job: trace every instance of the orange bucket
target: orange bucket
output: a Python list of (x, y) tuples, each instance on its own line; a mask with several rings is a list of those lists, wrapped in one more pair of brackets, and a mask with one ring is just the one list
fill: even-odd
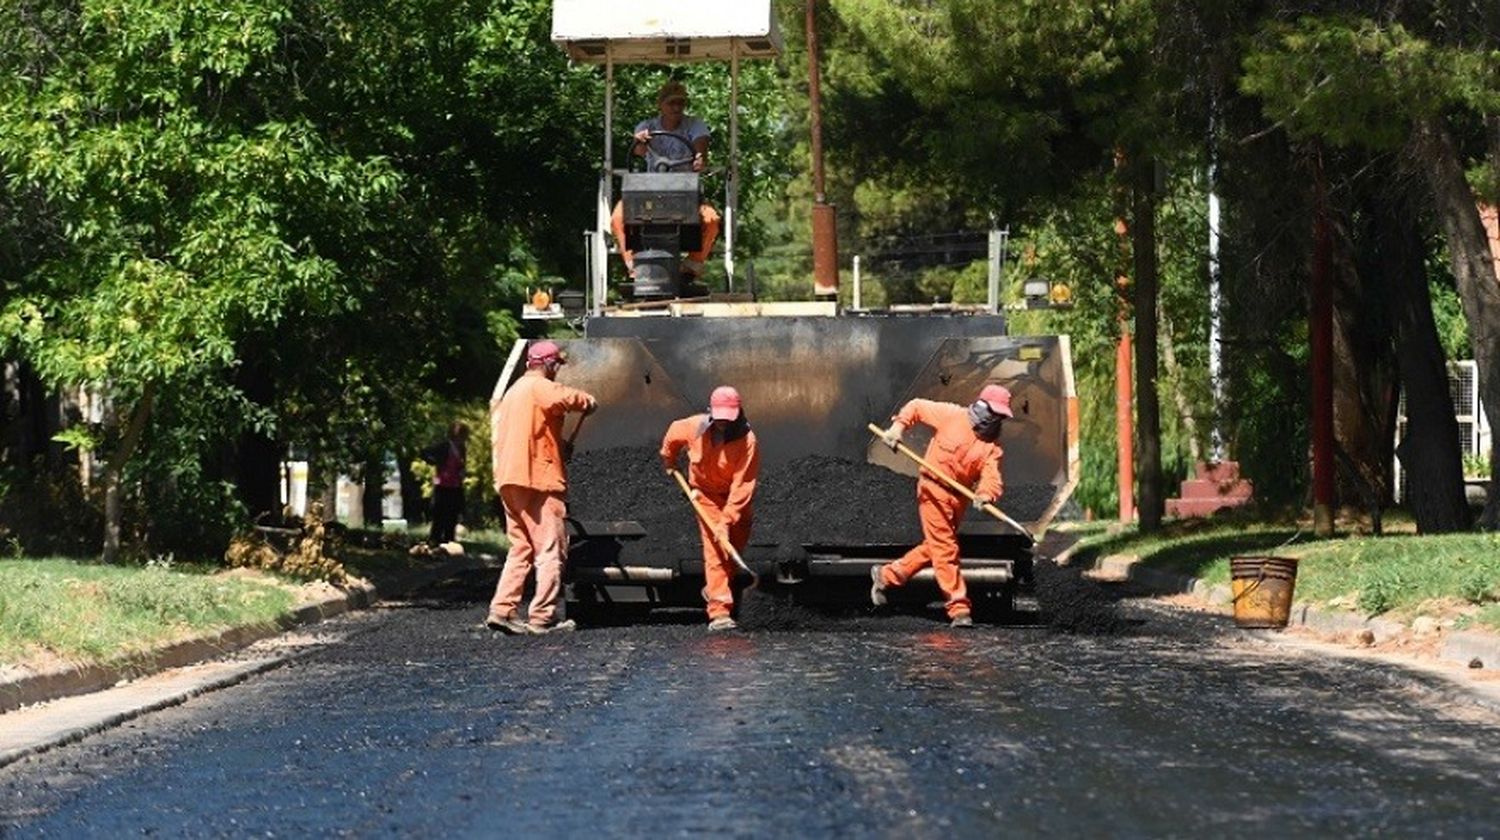
[(1239, 627), (1258, 629), (1284, 628), (1290, 619), (1298, 561), (1290, 558), (1259, 556), (1231, 557), (1231, 586), (1234, 620)]

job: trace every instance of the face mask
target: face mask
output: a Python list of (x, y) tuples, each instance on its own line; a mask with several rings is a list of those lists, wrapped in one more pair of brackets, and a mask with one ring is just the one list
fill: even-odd
[(968, 417), (972, 428), (979, 438), (988, 442), (996, 441), (1000, 435), (1004, 418), (990, 409), (987, 403), (983, 401), (975, 401), (968, 409)]
[(706, 420), (700, 434), (706, 432), (715, 443), (720, 445), (740, 439), (748, 434), (750, 427), (743, 411), (741, 411), (738, 417), (731, 421), (722, 421)]

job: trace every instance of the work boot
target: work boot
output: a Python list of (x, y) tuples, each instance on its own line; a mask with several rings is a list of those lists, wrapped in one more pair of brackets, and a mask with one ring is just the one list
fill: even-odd
[(679, 296), (683, 298), (703, 297), (709, 295), (709, 290), (706, 284), (702, 280), (701, 276), (687, 271), (682, 271), (679, 275)]
[(887, 604), (887, 600), (885, 591), (886, 587), (882, 578), (882, 574), (883, 566), (877, 565), (870, 568), (871, 574), (872, 584), (870, 592), (870, 599), (873, 605), (877, 607), (882, 607)]
[(953, 616), (950, 622), (950, 628), (965, 629), (972, 628), (974, 625), (970, 612), (962, 612)]
[(544, 625), (530, 624), (526, 625), (526, 632), (533, 635), (545, 635), (558, 632), (573, 632), (578, 628), (575, 620), (569, 619), (549, 625)]
[(518, 619), (515, 615), (503, 616), (492, 613), (486, 617), (485, 624), (489, 629), (511, 635), (523, 635), (528, 632), (526, 624)]
[(738, 630), (738, 623), (731, 616), (721, 616), (711, 620), (708, 625), (709, 632), (724, 632)]

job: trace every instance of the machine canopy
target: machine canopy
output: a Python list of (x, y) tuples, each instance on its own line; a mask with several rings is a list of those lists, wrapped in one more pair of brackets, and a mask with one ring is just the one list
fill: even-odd
[(782, 42), (770, 0), (575, 0), (554, 0), (552, 40), (561, 46), (575, 62), (605, 64), (607, 52), (615, 64), (646, 63), (658, 64), (703, 61), (729, 61), (736, 53), (741, 58), (773, 58), (781, 52)]

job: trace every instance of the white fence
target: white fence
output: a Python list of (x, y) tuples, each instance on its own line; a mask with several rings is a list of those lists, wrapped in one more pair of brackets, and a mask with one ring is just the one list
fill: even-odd
[[(1463, 360), (1449, 363), (1449, 389), (1459, 427), (1461, 450), (1464, 456), (1489, 457), (1492, 445), (1492, 429), (1480, 402), (1476, 363), (1472, 360)], [(1407, 476), (1399, 457), (1393, 458), (1393, 474), (1396, 502), (1403, 502), (1406, 498)], [(1396, 441), (1398, 445), (1406, 434), (1407, 420), (1405, 396), (1403, 391), (1398, 410)]]

